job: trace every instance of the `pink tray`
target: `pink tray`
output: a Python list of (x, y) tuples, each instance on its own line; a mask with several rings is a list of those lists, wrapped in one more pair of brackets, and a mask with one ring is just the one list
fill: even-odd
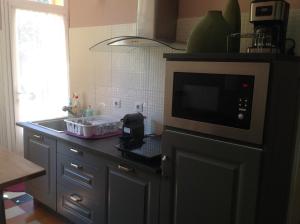
[(93, 140), (99, 139), (110, 138), (108, 137), (118, 136), (122, 135), (122, 130), (120, 130), (116, 132), (109, 133), (102, 135), (95, 136), (95, 135), (90, 137), (86, 137), (81, 135), (77, 135), (73, 133), (66, 131), (64, 131), (66, 134), (72, 136), (77, 137), (83, 139), (95, 139)]

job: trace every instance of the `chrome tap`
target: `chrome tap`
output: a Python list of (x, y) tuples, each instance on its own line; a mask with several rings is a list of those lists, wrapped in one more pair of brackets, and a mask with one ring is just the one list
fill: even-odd
[(73, 112), (73, 107), (71, 106), (63, 106), (62, 110), (65, 112), (67, 112), (73, 116), (74, 117), (80, 117), (81, 115), (82, 114)]

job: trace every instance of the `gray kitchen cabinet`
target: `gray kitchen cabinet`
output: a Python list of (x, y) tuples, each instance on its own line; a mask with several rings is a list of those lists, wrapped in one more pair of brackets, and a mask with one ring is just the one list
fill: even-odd
[(157, 224), (159, 220), (158, 211), (159, 213), (159, 196), (160, 180), (158, 176), (156, 175), (146, 173), (124, 164), (113, 164), (108, 167), (107, 184), (107, 194), (108, 198), (107, 203), (107, 224)]
[(161, 190), (160, 223), (167, 224), (197, 224), (201, 223), (210, 224), (255, 224), (255, 214), (256, 206), (261, 150), (256, 148), (198, 136), (170, 130), (165, 130), (162, 143), (163, 155), (162, 173), (163, 177)]
[(29, 160), (43, 167), (46, 171), (46, 175), (37, 178), (26, 182), (26, 191), (30, 194), (37, 200), (54, 210), (56, 210), (56, 139), (50, 138), (43, 135), (38, 132), (31, 131), (24, 128), (24, 157)]
[(91, 154), (86, 152), (86, 150), (70, 143), (58, 141), (57, 166), (57, 184), (58, 194), (57, 207), (59, 213), (73, 222), (83, 224), (98, 224), (102, 223), (113, 224), (157, 224), (159, 220), (158, 214), (159, 212), (159, 198), (160, 176), (154, 173), (149, 173), (123, 163), (119, 163), (114, 160)]

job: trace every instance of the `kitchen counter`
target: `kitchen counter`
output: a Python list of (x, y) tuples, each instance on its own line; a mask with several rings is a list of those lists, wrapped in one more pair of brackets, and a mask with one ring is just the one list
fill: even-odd
[(17, 125), (21, 127), (30, 129), (36, 131), (34, 132), (39, 132), (44, 135), (68, 142), (70, 142), (84, 148), (85, 151), (89, 153), (106, 157), (111, 158), (120, 162), (124, 162), (128, 164), (149, 172), (160, 174), (160, 163), (156, 162), (150, 162), (152, 163), (140, 161), (123, 156), (121, 152), (114, 146), (119, 143), (119, 137), (112, 137), (96, 140), (88, 140), (82, 139), (68, 135), (64, 133), (61, 133), (50, 130), (31, 123), (32, 122), (17, 122)]

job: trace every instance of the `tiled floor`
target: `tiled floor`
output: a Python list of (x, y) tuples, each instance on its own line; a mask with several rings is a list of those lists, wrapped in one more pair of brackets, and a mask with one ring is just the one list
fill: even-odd
[(67, 224), (67, 222), (56, 215), (54, 212), (47, 209), (43, 206), (38, 203), (35, 203), (32, 199), (32, 197), (24, 193), (18, 193), (4, 192), (5, 198), (4, 202), (6, 213), (7, 224)]

